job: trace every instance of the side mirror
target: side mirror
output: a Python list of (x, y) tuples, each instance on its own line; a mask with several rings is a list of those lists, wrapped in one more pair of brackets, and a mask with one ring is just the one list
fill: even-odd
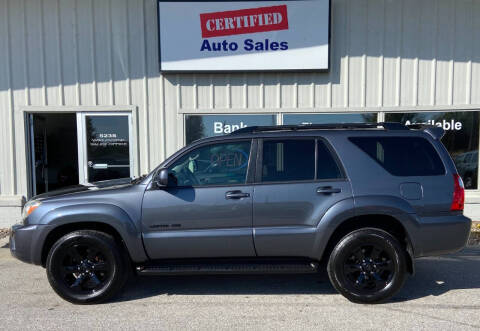
[(168, 171), (169, 170), (165, 168), (161, 168), (157, 173), (154, 179), (154, 184), (159, 188), (163, 188), (168, 186), (169, 176)]

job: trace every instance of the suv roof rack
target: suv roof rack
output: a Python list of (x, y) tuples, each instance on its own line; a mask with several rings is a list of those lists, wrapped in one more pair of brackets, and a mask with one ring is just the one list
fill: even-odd
[(429, 124), (417, 123), (419, 124), (410, 124), (405, 126), (409, 129), (421, 130), (427, 133), (435, 139), (439, 140), (444, 136), (445, 132), (445, 130), (441, 127)]
[(409, 127), (397, 122), (382, 122), (378, 123), (348, 123), (326, 124), (311, 124), (289, 125), (267, 126), (251, 126), (240, 129), (229, 134), (233, 135), (240, 134), (255, 133), (275, 131), (289, 131), (312, 130), (342, 129), (362, 129), (383, 127), (386, 130), (409, 130)]

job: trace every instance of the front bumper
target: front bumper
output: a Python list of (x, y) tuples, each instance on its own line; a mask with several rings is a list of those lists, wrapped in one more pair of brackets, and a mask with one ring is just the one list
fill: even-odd
[(9, 241), (9, 245), (12, 256), (24, 262), (40, 265), (42, 262), (42, 251), (43, 245), (49, 226), (43, 225), (28, 225), (26, 226), (20, 224), (12, 226)]
[(445, 254), (457, 252), (466, 246), (471, 230), (471, 220), (463, 215), (450, 215), (452, 216), (430, 217), (421, 217), (414, 231), (409, 231), (412, 238), (415, 257), (429, 256)]

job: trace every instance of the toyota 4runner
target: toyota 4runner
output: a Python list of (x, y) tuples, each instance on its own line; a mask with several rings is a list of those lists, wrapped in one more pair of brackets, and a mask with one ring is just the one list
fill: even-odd
[(400, 290), (408, 273), (414, 273), (414, 258), (454, 252), (465, 246), (472, 221), (463, 215), (464, 187), (453, 162), (440, 140), (444, 133), (442, 128), (430, 126), (407, 127), (397, 123), (369, 124), (308, 125), (243, 128), (229, 135), (199, 140), (175, 153), (147, 176), (121, 184), (85, 186), (74, 187), (33, 197), (23, 208), (23, 223), (12, 227), (10, 242), (11, 253), (22, 261), (44, 266), (51, 286), (62, 298), (75, 303), (95, 303), (106, 300), (119, 292), (132, 271), (142, 275), (273, 273), (317, 273), (324, 260), (332, 286), (352, 302), (373, 303), (387, 300)]

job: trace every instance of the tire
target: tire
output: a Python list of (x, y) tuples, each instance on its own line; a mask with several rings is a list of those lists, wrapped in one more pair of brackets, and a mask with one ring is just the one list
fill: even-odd
[(130, 261), (128, 255), (122, 247), (117, 244), (112, 236), (102, 232), (90, 230), (80, 230), (68, 234), (60, 238), (50, 249), (46, 262), (46, 270), (49, 283), (58, 295), (69, 302), (77, 304), (93, 304), (100, 303), (109, 299), (121, 290), (128, 278), (130, 267)]
[(329, 259), (327, 269), (330, 280), (335, 289), (350, 301), (357, 303), (379, 303), (392, 297), (402, 288), (406, 278), (406, 252), (394, 237), (385, 231), (374, 228), (364, 228), (352, 232), (341, 239), (334, 248)]

